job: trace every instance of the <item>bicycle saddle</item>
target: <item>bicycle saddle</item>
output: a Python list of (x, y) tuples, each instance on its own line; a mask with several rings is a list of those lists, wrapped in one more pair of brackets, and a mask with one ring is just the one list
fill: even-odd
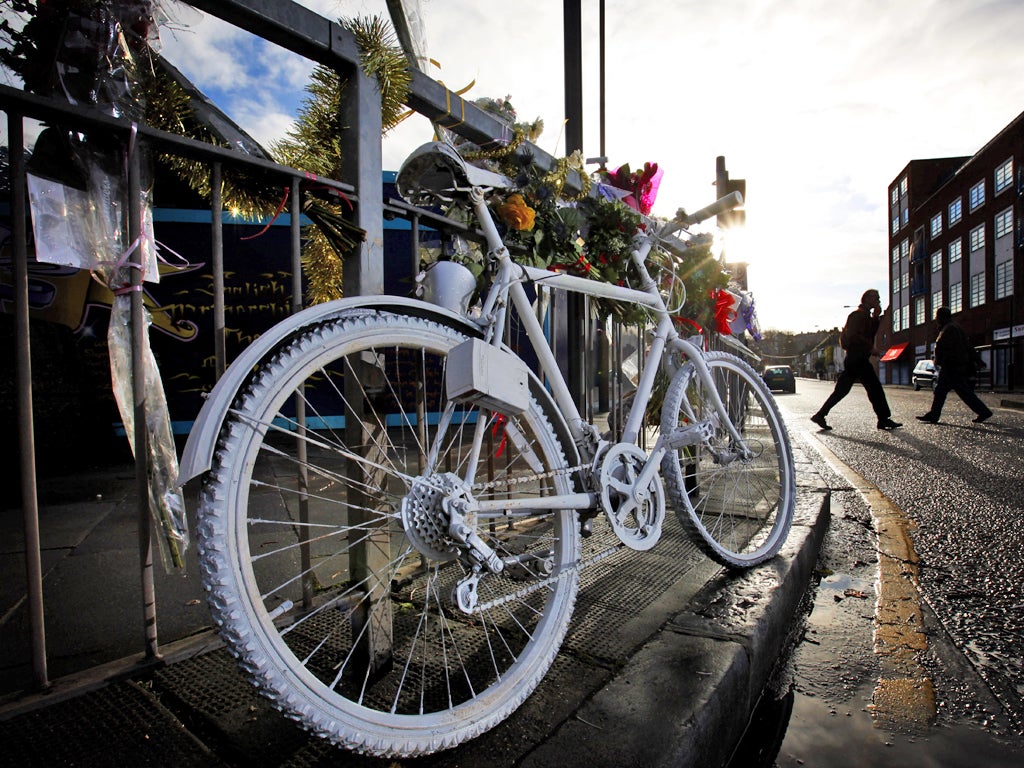
[(506, 176), (483, 169), (467, 163), (451, 145), (444, 142), (434, 141), (423, 145), (412, 152), (403, 163), (397, 175), (396, 184), (399, 193), (409, 204), (416, 205), (432, 202), (438, 198), (450, 198), (452, 192), (470, 187), (510, 188), (514, 185)]

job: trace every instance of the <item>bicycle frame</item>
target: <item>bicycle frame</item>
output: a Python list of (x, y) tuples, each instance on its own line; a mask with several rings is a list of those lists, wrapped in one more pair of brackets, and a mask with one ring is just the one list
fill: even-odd
[[(625, 421), (621, 443), (637, 444), (643, 418), (653, 390), (658, 365), (667, 351), (681, 354), (692, 363), (710, 396), (713, 408), (737, 445), (743, 446), (744, 441), (734, 426), (713, 382), (700, 347), (678, 335), (664, 300), (646, 266), (646, 259), (658, 238), (668, 235), (675, 227), (671, 222), (655, 234), (638, 238), (638, 247), (630, 253), (632, 261), (641, 277), (641, 290), (521, 265), (513, 261), (499, 234), (487, 207), (484, 188), (474, 187), (469, 190), (469, 198), (488, 245), (488, 255), (497, 260), (496, 277), (483, 303), (482, 314), (486, 342), (500, 346), (509, 298), (516, 311), (539, 361), (556, 403), (584, 461), (596, 459), (592, 446), (593, 427), (582, 416), (571, 394), (524, 287), (527, 282), (586, 295), (643, 305), (651, 310), (656, 320), (654, 334), (637, 387), (637, 392)], [(693, 440), (691, 436), (660, 434), (636, 482), (636, 487), (645, 488), (656, 471), (665, 452)], [(595, 492), (528, 499), (530, 508), (566, 509), (589, 509), (600, 503)], [(469, 512), (482, 512), (513, 507), (509, 500), (470, 503)], [(482, 441), (482, 426), (475, 439)]]

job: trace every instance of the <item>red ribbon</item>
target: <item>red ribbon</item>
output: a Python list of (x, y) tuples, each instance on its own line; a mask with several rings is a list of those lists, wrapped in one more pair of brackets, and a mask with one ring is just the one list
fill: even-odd
[(501, 439), (498, 447), (495, 453), (495, 457), (501, 457), (506, 447), (508, 438), (506, 426), (508, 419), (505, 415), (499, 413), (495, 414), (494, 423), (492, 430), (492, 437), (497, 437), (499, 428), (501, 431)]
[(258, 232), (250, 236), (242, 237), (239, 239), (244, 241), (254, 239), (259, 237), (266, 233), (276, 220), (284, 209), (290, 194), (290, 188), (286, 186), (283, 197), (276, 211), (270, 221)]
[(704, 330), (702, 326), (693, 319), (679, 316), (674, 316), (673, 319), (675, 323), (682, 325), (689, 325), (693, 327), (698, 334), (703, 334)]
[(737, 314), (734, 308), (735, 304), (735, 299), (729, 292), (718, 289), (708, 292), (715, 304), (714, 313), (717, 332), (722, 335), (731, 335), (732, 331), (731, 326), (732, 321), (736, 318)]

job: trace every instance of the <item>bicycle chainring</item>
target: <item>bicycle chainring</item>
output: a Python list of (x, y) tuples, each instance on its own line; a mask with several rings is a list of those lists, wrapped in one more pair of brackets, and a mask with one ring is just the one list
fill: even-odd
[(647, 461), (648, 455), (637, 446), (624, 443), (620, 443), (609, 448), (602, 458), (599, 476), (602, 508), (618, 538), (629, 548), (640, 551), (645, 551), (653, 547), (660, 538), (666, 510), (665, 493), (660, 474), (655, 473), (644, 488), (637, 488), (637, 478)]

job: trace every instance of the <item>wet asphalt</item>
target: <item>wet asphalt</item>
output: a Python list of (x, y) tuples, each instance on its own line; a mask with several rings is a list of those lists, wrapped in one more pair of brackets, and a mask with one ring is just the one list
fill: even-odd
[(792, 432), (804, 431), (827, 448), (901, 511), (908, 524), (916, 556), (920, 591), (926, 604), (967, 661), (985, 681), (1000, 702), (1007, 727), (1019, 733), (1024, 732), (1024, 556), (1024, 462), (1024, 394), (984, 391), (978, 393), (996, 413), (984, 424), (973, 424), (974, 415), (954, 394), (947, 400), (939, 425), (920, 422), (915, 417), (929, 410), (931, 392), (910, 387), (886, 387), (894, 419), (905, 425), (892, 433), (874, 429), (874, 418), (862, 389), (857, 387), (829, 415), (832, 431), (820, 431), (808, 418), (828, 395), (831, 384), (801, 380), (796, 396), (777, 395)]

